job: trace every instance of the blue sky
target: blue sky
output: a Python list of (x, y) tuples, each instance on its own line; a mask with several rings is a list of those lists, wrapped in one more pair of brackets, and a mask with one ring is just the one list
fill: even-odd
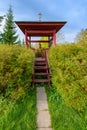
[[(67, 23), (61, 30), (61, 32), (63, 32), (65, 36), (65, 40), (68, 41), (73, 41), (77, 33), (81, 31), (81, 29), (86, 29), (87, 27), (87, 0), (0, 0), (0, 15), (3, 15), (7, 13), (10, 4), (12, 5), (13, 9), (14, 20), (17, 21), (38, 21), (38, 13), (42, 12), (42, 21), (67, 21)], [(23, 35), (19, 29), (17, 27), (18, 33), (22, 38)]]

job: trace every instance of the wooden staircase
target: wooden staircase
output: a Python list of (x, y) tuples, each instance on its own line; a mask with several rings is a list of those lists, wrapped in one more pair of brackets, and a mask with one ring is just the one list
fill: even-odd
[(39, 57), (35, 57), (34, 65), (33, 69), (34, 69), (33, 73), (32, 86), (34, 87), (35, 84), (47, 83), (48, 87), (50, 87), (50, 78), (49, 67), (48, 63), (47, 54), (48, 53), (44, 52), (44, 57), (43, 55)]

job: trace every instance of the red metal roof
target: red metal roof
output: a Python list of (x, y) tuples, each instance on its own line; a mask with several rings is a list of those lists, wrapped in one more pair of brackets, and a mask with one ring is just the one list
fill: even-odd
[(28, 32), (29, 30), (28, 35), (31, 36), (45, 36), (43, 35), (47, 36), (45, 35), (49, 36), (47, 35), (52, 35), (52, 31), (54, 31), (55, 29), (56, 33), (66, 24), (66, 21), (62, 22), (58, 22), (56, 21), (54, 22), (50, 21), (52, 22), (49, 21), (45, 22), (47, 21), (44, 22), (40, 21), (42, 22), (36, 21), (15, 21), (15, 22), (24, 34), (25, 34), (25, 28)]

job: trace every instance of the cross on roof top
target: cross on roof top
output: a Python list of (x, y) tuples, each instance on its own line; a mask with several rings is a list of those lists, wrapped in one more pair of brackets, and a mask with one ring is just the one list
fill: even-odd
[(42, 13), (38, 13), (39, 19), (39, 21), (41, 21), (42, 15)]

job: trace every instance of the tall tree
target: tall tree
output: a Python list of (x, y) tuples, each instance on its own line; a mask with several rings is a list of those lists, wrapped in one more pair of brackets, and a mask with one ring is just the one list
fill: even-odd
[(16, 33), (16, 26), (13, 20), (13, 14), (12, 7), (10, 4), (8, 12), (6, 16), (7, 16), (6, 19), (5, 25), (4, 27), (3, 38), (3, 42), (6, 44), (10, 44), (8, 45), (18, 43), (18, 35)]
[(1, 31), (0, 33), (0, 43), (3, 43), (3, 39), (4, 35)]
[(75, 40), (77, 41), (75, 42), (82, 44), (86, 43), (87, 45), (87, 29), (82, 29), (77, 35)]

